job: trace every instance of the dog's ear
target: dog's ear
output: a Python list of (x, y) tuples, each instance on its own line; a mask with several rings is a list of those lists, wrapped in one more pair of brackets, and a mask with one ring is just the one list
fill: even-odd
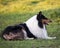
[(38, 26), (41, 28), (43, 28), (42, 19), (42, 12), (41, 11), (37, 14)]
[(39, 14), (40, 16), (42, 13), (42, 11), (40, 11)]
[(40, 11), (37, 15), (37, 19), (40, 20), (42, 16), (42, 11)]
[(40, 18), (42, 15), (42, 11), (41, 11), (36, 15)]

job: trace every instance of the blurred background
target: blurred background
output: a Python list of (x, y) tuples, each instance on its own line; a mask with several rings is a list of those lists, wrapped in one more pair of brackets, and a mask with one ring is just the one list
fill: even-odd
[[(41, 40), (39, 41), (39, 40), (35, 40), (33, 41), (33, 44), (35, 44), (35, 46), (38, 46), (39, 47), (39, 45), (36, 45), (36, 44), (42, 44), (43, 45), (43, 43), (44, 43), (44, 45), (52, 45), (53, 44), (55, 46), (55, 45), (59, 45), (60, 43), (59, 40), (60, 40), (60, 0), (0, 0), (0, 35), (5, 28), (10, 25), (16, 25), (16, 24), (19, 24), (24, 22), (29, 19), (31, 17), (38, 13), (39, 11), (42, 11), (43, 13), (46, 17), (50, 18), (52, 21), (54, 21), (47, 26), (47, 31), (48, 31), (49, 36), (56, 36), (57, 37), (56, 42), (50, 41), (50, 40), (47, 42), (47, 41), (44, 40), (42, 41)], [(5, 48), (3, 46), (5, 46), (6, 48), (9, 48), (9, 46), (12, 46), (12, 48), (15, 48), (15, 47), (18, 48), (18, 46), (16, 46), (14, 47), (14, 46), (11, 45), (9, 44), (10, 42), (4, 42), (6, 45), (5, 45), (2, 42), (3, 39), (0, 38), (0, 41), (1, 43), (0, 44), (2, 44), (1, 46), (1, 48)], [(31, 44), (31, 46), (30, 47), (31, 48), (32, 45), (32, 42), (31, 41), (28, 41), (27, 43), (29, 44), (28, 46), (24, 45), (24, 42), (26, 42), (26, 41), (23, 41), (23, 43), (22, 46), (24, 45), (26, 48), (30, 48), (28, 47)], [(13, 44), (15, 45), (14, 43), (16, 43), (16, 45), (20, 45), (18, 42), (20, 42), (21, 43), (19, 40), (18, 42), (13, 42), (13, 43), (11, 42)], [(8, 47), (6, 46), (8, 44)], [(24, 48), (24, 47), (21, 47), (21, 48)], [(41, 43), (39, 43), (41, 41)], [(48, 47), (45, 47), (48, 48)], [(50, 42), (48, 43), (48, 42)], [(20, 46), (19, 47), (20, 48)], [(37, 42), (38, 41), (38, 42)], [(44, 42), (43, 41), (44, 41)], [(36, 43), (35, 42), (36, 42)], [(46, 43), (45, 43), (46, 42)], [(26, 43), (25, 43), (26, 44)], [(47, 44), (46, 43), (47, 43)], [(34, 45), (33, 46), (34, 46)], [(36, 47), (35, 47), (36, 48)], [(59, 48), (59, 47), (58, 48)]]

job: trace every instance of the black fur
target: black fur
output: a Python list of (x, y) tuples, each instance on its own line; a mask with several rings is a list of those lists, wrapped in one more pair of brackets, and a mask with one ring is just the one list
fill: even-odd
[(36, 38), (30, 31), (26, 24), (24, 23), (25, 24), (21, 24), (19, 25), (23, 26), (26, 32), (28, 37), (31, 38), (35, 38), (36, 40)]
[(38, 26), (41, 28), (43, 28), (42, 19), (47, 19), (42, 13), (40, 10), (39, 14), (37, 14)]
[(3, 31), (2, 36), (2, 38), (4, 34), (8, 34), (8, 36), (11, 31), (13, 34), (14, 34), (18, 32), (21, 32), (23, 28), (26, 32), (28, 37), (30, 38), (34, 37), (32, 38), (36, 38), (30, 31), (26, 25), (25, 23), (17, 25), (13, 26), (11, 26), (5, 27), (7, 28)]
[(18, 31), (16, 30), (21, 30), (23, 28), (21, 26), (17, 25), (13, 26), (10, 26), (6, 27), (6, 28), (3, 32), (3, 34), (9, 34), (9, 32), (16, 33)]
[(10, 32), (14, 34), (18, 33), (16, 32), (21, 32), (22, 26), (18, 25), (14, 25), (16, 26), (9, 26), (5, 28), (1, 36), (2, 38), (6, 40), (3, 36), (3, 35), (7, 34), (8, 36)]

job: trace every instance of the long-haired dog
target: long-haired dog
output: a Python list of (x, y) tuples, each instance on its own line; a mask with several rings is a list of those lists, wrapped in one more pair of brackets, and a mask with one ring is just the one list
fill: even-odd
[(39, 12), (38, 14), (32, 17), (25, 22), (21, 24), (13, 26), (9, 26), (3, 31), (2, 36), (3, 38), (7, 40), (10, 40), (21, 39), (19, 40), (24, 39), (34, 39), (32, 38), (37, 39), (41, 39), (39, 38), (46, 39), (55, 39), (57, 37), (49, 37), (47, 33), (46, 26), (50, 21), (51, 23), (51, 20), (45, 17), (42, 13), (43, 12)]

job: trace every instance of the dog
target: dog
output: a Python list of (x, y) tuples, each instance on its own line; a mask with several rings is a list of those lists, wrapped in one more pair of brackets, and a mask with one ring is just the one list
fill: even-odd
[(13, 26), (10, 26), (6, 27), (2, 34), (2, 37), (6, 40), (10, 40), (21, 39), (19, 40), (23, 39), (21, 40), (26, 39), (56, 39), (56, 37), (49, 37), (47, 33), (46, 26), (47, 25), (51, 22), (52, 22), (52, 21), (43, 15), (41, 11), (36, 15), (35, 15), (29, 19), (25, 22), (24, 23)]

